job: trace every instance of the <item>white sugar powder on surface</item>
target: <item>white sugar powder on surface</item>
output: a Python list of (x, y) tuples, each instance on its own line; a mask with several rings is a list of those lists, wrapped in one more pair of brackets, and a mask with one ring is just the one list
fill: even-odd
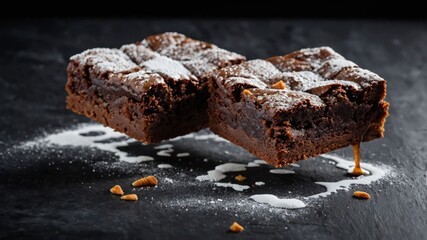
[(252, 195), (250, 198), (259, 203), (265, 203), (270, 205), (274, 207), (290, 209), (296, 209), (303, 208), (307, 205), (306, 204), (300, 200), (292, 198), (293, 199), (283, 199), (279, 198), (274, 195), (270, 194), (259, 194), (255, 195)]
[(249, 186), (245, 185), (236, 184), (228, 183), (220, 183), (219, 182), (215, 183), (216, 186), (223, 187), (228, 187), (232, 188), (237, 191), (242, 191), (250, 188)]
[(188, 79), (193, 76), (192, 75), (181, 63), (170, 58), (162, 56), (156, 56), (154, 58), (143, 63), (142, 66), (152, 71), (161, 73), (170, 76), (171, 78), (178, 79)]
[(173, 168), (173, 166), (169, 164), (158, 164), (157, 167), (163, 169), (169, 168)]
[(187, 157), (191, 155), (188, 153), (177, 153), (177, 157)]
[(247, 167), (259, 167), (260, 165), (256, 163), (252, 162), (249, 162), (247, 165)]
[(226, 164), (222, 164), (215, 167), (215, 170), (225, 173), (228, 172), (235, 172), (244, 171), (246, 170), (246, 166), (245, 164), (233, 163), (224, 163)]
[(216, 142), (229, 142), (229, 141), (217, 135), (213, 134), (207, 134), (203, 135), (197, 135), (193, 138), (196, 140), (212, 140)]
[(255, 182), (255, 185), (260, 186), (266, 185), (265, 184), (265, 182), (259, 181)]
[(270, 165), (266, 162), (267, 161), (262, 160), (254, 160), (253, 163), (258, 164)]
[(168, 149), (173, 147), (173, 145), (171, 144), (164, 144), (154, 147), (154, 149)]
[(166, 150), (161, 150), (155, 154), (159, 155), (157, 156), (170, 157), (171, 157), (171, 153), (175, 150), (171, 149), (164, 149)]
[[(80, 147), (91, 147), (114, 153), (119, 159), (121, 161), (133, 163), (149, 161), (153, 161), (155, 159), (150, 156), (130, 156), (125, 152), (118, 149), (120, 147), (128, 146), (128, 144), (136, 141), (137, 140), (130, 139), (124, 134), (114, 131), (113, 129), (96, 124), (83, 124), (78, 126), (78, 128), (74, 130), (65, 130), (57, 133), (51, 134), (44, 138), (35, 141), (27, 142), (25, 145), (29, 146), (42, 143), (46, 143), (49, 145), (65, 146)], [(119, 141), (107, 141), (108, 139), (125, 138), (125, 140)], [(84, 134), (91, 133), (103, 133), (100, 135), (89, 136), (91, 135), (84, 136)]]
[[(119, 161), (132, 163), (136, 163), (155, 160), (152, 156), (131, 156), (126, 152), (119, 149), (128, 146), (136, 141), (110, 128), (95, 124), (81, 124), (75, 129), (61, 131), (36, 140), (27, 142), (20, 147), (52, 146), (71, 147), (89, 147), (110, 152), (117, 156)], [(276, 208), (293, 209), (301, 208), (308, 204), (313, 200), (322, 197), (326, 197), (341, 190), (349, 190), (352, 185), (368, 185), (385, 177), (389, 172), (389, 168), (383, 166), (381, 167), (372, 164), (362, 163), (361, 165), (367, 175), (355, 177), (348, 174), (345, 179), (334, 182), (316, 182), (314, 183), (325, 187), (326, 191), (303, 197), (291, 198), (284, 198), (269, 194), (255, 194), (249, 197), (254, 201), (265, 204)], [(227, 177), (227, 173), (246, 171), (248, 167), (252, 168), (260, 168), (267, 169), (269, 173), (276, 174), (298, 174), (291, 170), (285, 169), (275, 169), (263, 160), (255, 160), (246, 164), (229, 162), (217, 165), (214, 169), (207, 171), (207, 175), (201, 175), (196, 177), (196, 181), (184, 181), (189, 187), (199, 182), (208, 181), (213, 182), (214, 187), (229, 188), (241, 192), (251, 188), (251, 186), (259, 186), (256, 188), (264, 188), (265, 182), (254, 179), (254, 185), (244, 185), (227, 182), (219, 182)], [(334, 155), (324, 154), (319, 157), (329, 160), (323, 162), (332, 165), (347, 172), (351, 172), (354, 166), (354, 162)], [(227, 141), (210, 133), (198, 135), (191, 133), (168, 141), (174, 142), (184, 139), (191, 139), (199, 141), (204, 141), (213, 140), (217, 142)], [(157, 150), (156, 155), (166, 157), (172, 157), (171, 153), (174, 152), (172, 143), (165, 143), (151, 148)], [(251, 202), (246, 202), (244, 197), (240, 199), (229, 199), (224, 199), (224, 204), (228, 202), (242, 207), (241, 210), (245, 212), (245, 206)], [(184, 202), (179, 201), (180, 204), (187, 206), (194, 204), (200, 204), (206, 207), (200, 199), (191, 201), (187, 197)], [(157, 165), (157, 169), (163, 169), (174, 167), (172, 165), (163, 163)], [(164, 181), (168, 183), (176, 182), (167, 176), (164, 176)], [(189, 153), (178, 153), (176, 157), (184, 157), (189, 155)], [(291, 164), (290, 167), (301, 167), (297, 164)], [(299, 199), (303, 199), (306, 203), (303, 202)], [(173, 202), (168, 201), (172, 206)], [(200, 187), (209, 187), (206, 185)], [(166, 170), (163, 174), (167, 174)], [(148, 147), (151, 145), (144, 145)]]
[[(381, 168), (368, 163), (362, 163), (361, 166), (364, 170), (365, 169), (371, 173), (371, 175), (365, 176), (364, 175), (357, 177), (353, 177), (335, 182), (317, 182), (315, 183), (326, 187), (326, 191), (321, 193), (316, 194), (306, 197), (307, 199), (314, 198), (325, 197), (337, 192), (339, 190), (349, 190), (351, 185), (368, 185), (374, 182), (379, 180), (384, 177), (389, 173), (389, 169), (384, 167)], [(333, 155), (328, 154), (324, 154), (320, 156), (326, 159), (331, 160), (336, 162), (336, 167), (346, 170), (353, 169), (354, 165), (353, 161), (346, 160), (340, 157)]]
[(164, 178), (164, 181), (170, 183), (174, 183), (174, 181), (170, 178), (166, 178), (168, 177)]
[(207, 172), (207, 175), (201, 175), (196, 177), (196, 180), (201, 181), (215, 181), (213, 182), (219, 181), (227, 177), (226, 176), (226, 175), (221, 172), (220, 172), (216, 170), (212, 170)]
[(225, 178), (227, 176), (223, 173), (232, 172), (246, 171), (246, 165), (242, 164), (232, 163), (224, 163), (226, 164), (221, 164), (215, 167), (215, 169), (207, 172), (208, 173), (207, 175), (203, 175), (196, 177), (196, 180), (201, 181), (215, 181), (213, 182), (219, 181)]
[(291, 170), (285, 169), (272, 169), (271, 168), (270, 173), (275, 174), (293, 174), (296, 172)]

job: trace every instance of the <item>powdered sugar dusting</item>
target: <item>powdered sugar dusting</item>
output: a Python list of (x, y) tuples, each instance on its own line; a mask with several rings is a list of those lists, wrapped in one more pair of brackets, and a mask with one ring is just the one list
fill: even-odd
[(260, 165), (256, 163), (252, 162), (251, 162), (247, 164), (247, 167), (259, 167)]
[(237, 172), (244, 171), (246, 170), (246, 166), (245, 164), (231, 163), (226, 163), (216, 166), (214, 170), (207, 171), (207, 175), (202, 175), (195, 178), (199, 181), (212, 181), (214, 182), (219, 181), (225, 178), (226, 177), (225, 173), (230, 172)]
[(293, 174), (296, 172), (291, 170), (285, 169), (272, 169), (271, 168), (270, 173), (275, 174)]
[(256, 195), (252, 195), (250, 198), (257, 202), (269, 204), (271, 206), (279, 208), (294, 209), (305, 208), (306, 204), (300, 200), (292, 198), (290, 199), (281, 199), (271, 194), (258, 194)]
[(360, 89), (360, 85), (354, 82), (342, 80), (328, 80), (321, 77), (319, 75), (309, 71), (301, 71), (299, 72), (284, 72), (283, 75), (286, 86), (290, 86), (292, 90), (302, 91), (306, 92), (311, 90), (315, 88), (341, 85), (350, 87), (358, 90)]
[(256, 78), (240, 77), (230, 77), (223, 80), (223, 84), (225, 88), (230, 90), (231, 92), (234, 87), (234, 85), (239, 84), (239, 85), (243, 85), (248, 88), (256, 88), (263, 89), (267, 88), (267, 84)]
[(161, 150), (155, 154), (159, 155), (157, 156), (167, 157), (171, 157), (171, 153), (175, 150), (171, 149), (163, 149), (165, 150)]
[(158, 164), (157, 167), (163, 169), (169, 168), (173, 168), (173, 166), (169, 164)]
[(154, 147), (154, 149), (169, 149), (173, 147), (173, 145), (171, 144), (164, 144)]
[(216, 74), (225, 78), (236, 77), (238, 78), (236, 80), (243, 78), (244, 79), (253, 79), (264, 87), (262, 83), (267, 84), (281, 78), (281, 73), (274, 65), (267, 61), (258, 59), (256, 60), (251, 60), (238, 65), (235, 65), (222, 69)]
[(273, 114), (278, 110), (287, 110), (292, 108), (295, 106), (302, 104), (319, 107), (324, 107), (326, 106), (322, 100), (318, 96), (311, 94), (299, 91), (286, 90), (268, 89), (251, 89), (251, 91), (256, 98), (252, 98), (252, 95), (245, 95), (245, 99), (250, 99), (247, 101), (251, 101), (253, 99), (261, 105), (268, 113)]
[[(148, 161), (152, 161), (155, 159), (150, 156), (130, 156), (125, 152), (119, 150), (118, 148), (128, 146), (129, 143), (135, 142), (135, 140), (127, 138), (124, 134), (114, 131), (113, 129), (104, 127), (100, 125), (87, 125), (83, 124), (78, 126), (78, 128), (74, 130), (67, 130), (49, 135), (47, 137), (34, 141), (27, 142), (25, 146), (31, 146), (45, 142), (50, 145), (79, 147), (90, 147), (114, 153), (118, 157), (120, 161), (135, 163)], [(86, 136), (82, 134), (91, 133), (92, 132), (101, 132), (104, 134), (92, 136)], [(105, 140), (117, 138), (126, 138), (126, 140), (109, 142)]]
[(190, 156), (190, 153), (184, 152), (186, 153), (179, 153), (178, 152), (177, 157), (186, 157)]
[(211, 170), (207, 172), (207, 175), (201, 175), (196, 177), (196, 180), (201, 181), (212, 181), (214, 182), (219, 181), (225, 178), (226, 176), (225, 174), (219, 171), (215, 170)]
[(180, 62), (195, 75), (200, 78), (204, 77), (209, 73), (223, 66), (229, 65), (243, 61), (245, 58), (238, 54), (219, 48), (215, 45), (201, 41), (195, 40), (178, 33), (170, 32), (151, 36), (143, 40), (141, 44), (163, 55)]
[(345, 68), (351, 68), (356, 67), (358, 66), (354, 63), (350, 61), (343, 58), (332, 58), (332, 59), (325, 61), (322, 65), (317, 71), (326, 79), (331, 78), (338, 74), (339, 72)]
[[(155, 155), (162, 151), (167, 151), (168, 158), (156, 158), (156, 162), (164, 159), (168, 162), (161, 162), (153, 164), (145, 163), (141, 165), (136, 165), (132, 168), (139, 167), (145, 168), (152, 173), (157, 171), (156, 175), (168, 186), (178, 187), (182, 185), (184, 189), (192, 187), (200, 187), (206, 189), (208, 194), (212, 186), (212, 193), (219, 191), (227, 191), (226, 196), (221, 192), (221, 202), (217, 197), (193, 196), (182, 199), (162, 199), (162, 203), (169, 207), (180, 206), (200, 206), (206, 207), (206, 203), (213, 202), (213, 208), (220, 202), (222, 207), (233, 208), (239, 207), (239, 211), (245, 211), (245, 209), (265, 209), (269, 214), (276, 209), (298, 209), (306, 205), (316, 207), (312, 202), (328, 196), (341, 190), (346, 191), (350, 189), (352, 185), (368, 185), (386, 177), (389, 172), (389, 168), (366, 163), (362, 163), (362, 167), (371, 174), (356, 177), (349, 175), (343, 175), (344, 178), (333, 182), (314, 182), (318, 185), (326, 188), (323, 192), (315, 192), (308, 196), (304, 196), (285, 191), (278, 193), (274, 182), (270, 182), (271, 170), (292, 171), (287, 169), (276, 169), (261, 160), (253, 160), (249, 163), (223, 162), (209, 169), (205, 175), (193, 176), (193, 169), (185, 170), (180, 165), (179, 159), (173, 159), (171, 154), (177, 147), (181, 148), (187, 144), (181, 144), (176, 141), (168, 141), (158, 145), (141, 145), (148, 151)], [(154, 157), (138, 154), (130, 156), (124, 149), (129, 147), (133, 144), (141, 144), (111, 129), (100, 125), (84, 124), (69, 130), (60, 131), (39, 139), (25, 143), (22, 147), (40, 147), (44, 149), (48, 146), (53, 147), (57, 146), (66, 147), (84, 147), (95, 148), (113, 153), (119, 161), (134, 163), (139, 163), (145, 161), (153, 161)], [(344, 174), (353, 168), (354, 164), (352, 160), (347, 160), (338, 156), (325, 154), (320, 157), (329, 161), (314, 160), (316, 164), (327, 164), (343, 170)], [(290, 166), (294, 171), (293, 175), (289, 175), (288, 180), (295, 175), (299, 178), (305, 178), (303, 174), (305, 170), (304, 161), (301, 166), (294, 164)], [(182, 141), (207, 141), (212, 138), (204, 138), (196, 140), (196, 136), (204, 136), (212, 133), (195, 133), (181, 138)], [(235, 182), (235, 173), (247, 171), (244, 175), (248, 178), (243, 182)], [(212, 164), (214, 160), (207, 162), (200, 159), (199, 164)], [(254, 170), (258, 172), (265, 172), (265, 174), (251, 175)], [(186, 174), (194, 177), (182, 179)], [(241, 195), (234, 195), (233, 191), (239, 191)], [(193, 159), (187, 163), (197, 161)], [(202, 173), (200, 169), (195, 171)], [(228, 156), (233, 156), (230, 152)], [(276, 212), (282, 214), (285, 212)]]
[(265, 182), (260, 181), (258, 181), (256, 182), (255, 183), (256, 186), (261, 186), (265, 185)]
[(216, 186), (223, 187), (228, 187), (232, 188), (236, 191), (242, 191), (250, 188), (249, 186), (245, 185), (236, 184), (228, 183), (217, 183), (219, 182), (215, 183)]
[(140, 94), (153, 85), (164, 84), (170, 84), (170, 81), (164, 81), (170, 78), (176, 81), (191, 80), (191, 84), (201, 84), (205, 82), (196, 77), (203, 78), (212, 71), (224, 66), (228, 66), (242, 61), (246, 58), (238, 54), (230, 52), (208, 43), (191, 39), (181, 34), (175, 33), (166, 33), (152, 36), (139, 43), (123, 45), (120, 49), (100, 48), (90, 49), (71, 57), (70, 61), (73, 67), (84, 68), (88, 69), (90, 75), (90, 79), (99, 79), (112, 81), (116, 84), (123, 85), (123, 89), (131, 89), (136, 91), (136, 94)]
[(144, 62), (148, 60), (149, 60), (161, 55), (147, 48), (140, 44), (126, 44), (128, 45), (124, 45), (119, 49), (122, 51), (127, 55), (135, 62), (139, 65)]
[[(315, 183), (326, 187), (327, 191), (309, 196), (306, 198), (316, 198), (329, 196), (333, 193), (337, 193), (338, 190), (349, 190), (350, 186), (357, 184), (364, 185), (368, 185), (385, 177), (389, 173), (389, 169), (385, 167), (381, 168), (368, 163), (362, 163), (361, 166), (362, 168), (367, 170), (371, 174), (366, 176), (362, 175), (355, 178), (346, 179), (335, 182), (317, 182)], [(340, 157), (328, 154), (324, 154), (320, 156), (322, 157), (336, 162), (336, 167), (346, 170), (353, 169), (354, 165), (353, 161), (346, 160)]]
[(167, 178), (164, 178), (164, 181), (168, 183), (174, 183), (173, 179), (169, 178), (165, 177)]
[(138, 66), (132, 62), (130, 58), (118, 49), (98, 48), (93, 48), (95, 49), (90, 49), (83, 52), (75, 55), (70, 58), (71, 61), (75, 61), (82, 65), (86, 65), (92, 66), (94, 71), (98, 74), (102, 74), (108, 72), (112, 72), (114, 73), (131, 69)]
[(145, 62), (140, 65), (148, 70), (149, 70), (163, 74), (177, 80), (184, 79), (188, 79), (195, 78), (182, 64), (177, 61), (171, 59), (167, 57), (162, 56), (158, 56)]
[(198, 54), (188, 55), (193, 57), (187, 60), (182, 62), (192, 73), (199, 77), (204, 77), (209, 73), (219, 68), (224, 65), (230, 65), (230, 63), (237, 63), (246, 59), (242, 55), (224, 50), (212, 45), (212, 48), (204, 50)]
[(257, 160), (252, 161), (256, 164), (270, 165), (266, 162), (267, 161), (257, 159)]
[[(384, 81), (376, 75), (371, 73), (367, 70), (362, 70), (354, 63), (348, 60), (328, 47), (303, 49), (283, 56), (275, 57), (265, 60), (253, 60), (237, 65), (224, 68), (215, 73), (214, 77), (219, 87), (217, 91), (223, 91), (229, 94), (235, 94), (236, 89), (249, 89), (256, 96), (247, 95), (243, 98), (245, 101), (254, 102), (258, 105), (262, 105), (263, 109), (269, 112), (269, 109), (279, 109), (285, 111), (309, 102), (308, 105), (317, 106), (324, 109), (328, 107), (319, 96), (324, 96), (332, 87), (341, 87), (346, 90), (351, 91), (360, 91), (369, 86), (375, 81)], [(273, 85), (279, 81), (285, 82), (285, 89), (277, 90)]]
[(246, 169), (246, 165), (242, 164), (234, 163), (224, 163), (226, 164), (222, 164), (215, 167), (215, 170), (225, 173), (228, 172), (236, 172), (245, 171)]
[(216, 142), (227, 142), (229, 141), (217, 135), (213, 134), (207, 134), (205, 135), (198, 135), (194, 136), (194, 139), (197, 140), (212, 140)]

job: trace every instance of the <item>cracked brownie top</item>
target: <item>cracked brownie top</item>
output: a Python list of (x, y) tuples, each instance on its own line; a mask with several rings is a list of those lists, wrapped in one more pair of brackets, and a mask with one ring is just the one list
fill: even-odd
[(172, 88), (174, 92), (181, 94), (189, 93), (201, 87), (205, 82), (205, 78), (208, 73), (219, 68), (244, 61), (244, 57), (238, 54), (224, 50), (212, 44), (192, 39), (178, 33), (165, 33), (154, 35), (134, 44), (123, 45), (120, 49), (98, 48), (87, 50), (70, 58), (70, 63), (69, 67), (79, 70), (101, 84), (107, 84), (121, 88), (122, 91), (129, 91), (134, 96), (145, 93), (154, 86), (162, 86)]
[[(264, 109), (287, 110), (300, 106), (323, 107), (335, 101), (339, 101), (338, 92), (333, 90), (339, 88), (345, 91), (343, 98), (360, 103), (380, 101), (385, 98), (385, 80), (374, 73), (359, 67), (354, 63), (346, 59), (327, 46), (300, 50), (284, 56), (271, 57), (265, 60), (252, 60), (241, 64), (228, 67), (218, 70), (213, 77), (217, 85), (237, 101), (251, 99)], [(384, 94), (374, 94), (378, 92), (384, 92)]]

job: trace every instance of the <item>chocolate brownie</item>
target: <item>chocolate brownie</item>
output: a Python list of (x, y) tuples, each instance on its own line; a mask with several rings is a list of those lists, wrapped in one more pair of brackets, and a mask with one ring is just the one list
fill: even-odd
[(359, 67), (354, 63), (347, 60), (329, 47), (303, 49), (284, 56), (273, 57), (265, 60), (254, 60), (218, 70), (209, 80), (211, 94), (209, 101), (210, 129), (215, 133), (248, 150), (255, 155), (276, 166), (281, 166), (350, 145), (383, 137), (385, 119), (388, 114), (388, 103), (384, 101), (386, 94), (386, 81), (374, 73)]
[(195, 131), (208, 126), (207, 103), (208, 94), (207, 75), (213, 70), (244, 61), (244, 56), (221, 49), (214, 45), (192, 39), (177, 33), (166, 33), (152, 36), (140, 42), (123, 46), (119, 49), (98, 48), (88, 50), (71, 57), (67, 70), (68, 80), (66, 85), (67, 97), (67, 108), (126, 134), (145, 143), (153, 143)]

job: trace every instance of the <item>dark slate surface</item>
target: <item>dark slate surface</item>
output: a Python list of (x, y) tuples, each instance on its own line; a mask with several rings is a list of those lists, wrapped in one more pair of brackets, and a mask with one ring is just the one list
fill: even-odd
[[(427, 211), (427, 140), (427, 26), (426, 22), (311, 21), (233, 21), (181, 20), (48, 20), (5, 22), (0, 23), (0, 193), (0, 238), (39, 238), (166, 239), (271, 239), (275, 238), (300, 239), (427, 239)], [(390, 115), (386, 124), (386, 135), (384, 139), (362, 144), (362, 157), (365, 162), (381, 163), (393, 168), (393, 176), (370, 186), (360, 186), (355, 188), (369, 191), (374, 198), (366, 202), (351, 198), (351, 192), (340, 192), (300, 210), (268, 211), (268, 207), (254, 212), (249, 209), (233, 208), (232, 200), (246, 199), (249, 193), (238, 193), (229, 189), (213, 189), (209, 183), (197, 184), (193, 177), (204, 173), (220, 163), (229, 161), (244, 162), (254, 158), (240, 148), (224, 143), (185, 140), (174, 143), (176, 152), (190, 152), (191, 157), (180, 161), (174, 158), (156, 157), (156, 162), (136, 164), (117, 164), (115, 157), (106, 152), (72, 148), (39, 148), (28, 150), (13, 147), (30, 139), (89, 121), (66, 110), (64, 100), (65, 69), (68, 57), (85, 49), (95, 47), (116, 47), (142, 38), (147, 35), (165, 31), (178, 31), (243, 54), (250, 58), (261, 58), (285, 53), (305, 47), (328, 45), (361, 66), (372, 70), (388, 80), (388, 100), (391, 104)], [(301, 171), (295, 175), (280, 177), (254, 170), (244, 174), (249, 177), (262, 179), (269, 184), (268, 191), (280, 194), (290, 190), (304, 196), (323, 190), (306, 179), (343, 178), (333, 166), (318, 172), (319, 160), (313, 159), (301, 164)], [(193, 185), (184, 183), (138, 192), (142, 199), (134, 203), (123, 202), (108, 193), (108, 188), (117, 183), (129, 190), (128, 184), (137, 176), (154, 173), (164, 176), (173, 176), (183, 182), (195, 182)], [(230, 209), (214, 207), (189, 201), (198, 196), (205, 198), (224, 198)], [(236, 235), (225, 232), (235, 219), (247, 228), (244, 232)], [(129, 153), (141, 151), (156, 156), (151, 147), (134, 144), (126, 148)], [(155, 165), (162, 162), (173, 164), (175, 168), (161, 171)], [(351, 158), (351, 150), (347, 148), (336, 153)]]

